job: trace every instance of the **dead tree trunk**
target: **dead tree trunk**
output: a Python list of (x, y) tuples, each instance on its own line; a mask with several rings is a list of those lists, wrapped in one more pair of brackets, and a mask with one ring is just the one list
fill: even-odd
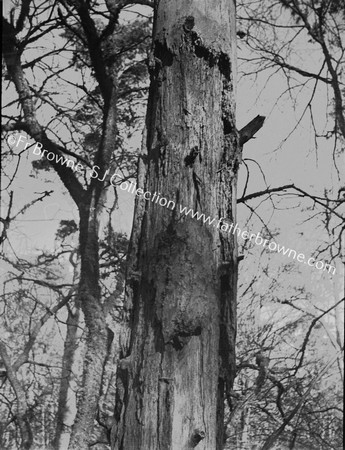
[[(152, 56), (150, 60), (151, 83), (143, 153), (139, 162), (138, 187), (148, 194), (138, 194), (129, 257), (126, 297), (130, 333), (118, 371), (118, 389), (112, 440), (112, 449), (178, 450), (195, 448), (209, 450), (223, 447), (223, 414), (224, 396), (231, 388), (235, 371), (237, 255), (236, 239), (229, 229), (231, 223), (235, 224), (236, 178), (241, 155), (235, 124), (234, 79), (236, 71), (235, 53), (236, 49), (235, 6), (234, 1), (222, 0), (160, 1), (156, 3)], [(206, 215), (198, 219), (182, 210), (185, 206)]]

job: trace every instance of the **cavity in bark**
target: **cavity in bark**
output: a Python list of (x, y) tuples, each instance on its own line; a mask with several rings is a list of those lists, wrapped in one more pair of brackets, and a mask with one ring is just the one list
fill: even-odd
[(196, 56), (203, 59), (208, 62), (210, 68), (214, 66), (214, 65), (218, 65), (219, 70), (226, 80), (231, 81), (231, 63), (229, 55), (225, 53), (221, 52), (216, 52), (204, 45), (202, 38), (197, 32), (192, 30), (193, 27), (186, 29), (186, 22), (184, 25), (184, 30), (186, 31), (185, 38), (187, 42), (189, 41), (193, 48)]
[(173, 338), (171, 342), (173, 346), (176, 350), (180, 350), (189, 342), (192, 337), (193, 336), (197, 336), (201, 335), (201, 330), (202, 332), (201, 326), (196, 326), (195, 329), (191, 329), (187, 331), (178, 331), (176, 335)]
[(196, 146), (192, 148), (189, 154), (185, 157), (184, 162), (185, 160), (185, 166), (188, 167), (192, 167), (197, 157), (200, 153), (200, 151), (198, 147)]
[(193, 16), (188, 16), (185, 21), (183, 27), (186, 32), (190, 32), (194, 27), (195, 23), (195, 20)]
[(166, 45), (157, 40), (154, 43), (154, 56), (159, 59), (163, 67), (167, 66), (171, 66), (173, 64), (174, 54)]
[(205, 437), (205, 433), (203, 430), (197, 429), (195, 429), (191, 439), (191, 445), (192, 447), (196, 447), (200, 441), (204, 439)]

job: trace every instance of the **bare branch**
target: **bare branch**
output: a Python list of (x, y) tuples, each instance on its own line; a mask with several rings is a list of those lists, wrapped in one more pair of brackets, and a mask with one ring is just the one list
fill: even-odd
[(345, 298), (340, 299), (337, 303), (333, 305), (317, 317), (314, 318), (311, 323), (308, 329), (301, 348), (299, 352), (301, 355), (299, 362), (297, 366), (294, 371), (294, 374), (298, 373), (297, 372), (301, 367), (303, 363), (306, 349), (310, 335), (315, 325), (320, 319), (326, 315), (340, 304), (344, 302)]
[(288, 185), (285, 185), (280, 187), (274, 188), (267, 188), (267, 189), (263, 191), (259, 191), (255, 193), (249, 194), (246, 196), (242, 197), (237, 200), (237, 203), (244, 203), (249, 200), (268, 194), (275, 192), (285, 191), (285, 190), (290, 188), (294, 188), (294, 185), (292, 184)]
[(258, 115), (239, 131), (239, 144), (241, 147), (248, 141), (253, 138), (256, 133), (260, 130), (263, 125), (265, 118), (266, 117)]
[[(16, 38), (16, 33), (12, 25), (3, 17), (4, 38), (3, 41), (3, 52), (9, 75), (14, 84), (18, 94), (20, 103), (23, 110), (25, 121), (25, 126), (23, 123), (23, 130), (27, 132), (36, 142), (40, 142), (45, 149), (52, 152), (57, 155), (62, 156), (60, 147), (48, 138), (42, 127), (37, 121), (35, 113), (35, 107), (32, 98), (31, 91), (21, 66), (21, 62), (18, 47), (18, 42)], [(54, 159), (50, 163), (56, 171), (77, 205), (79, 204), (84, 190), (70, 167), (63, 166)]]
[(13, 364), (13, 370), (16, 371), (25, 363), (28, 361), (29, 354), (43, 325), (44, 325), (51, 316), (56, 314), (61, 308), (67, 304), (72, 297), (74, 293), (75, 288), (74, 287), (70, 289), (69, 294), (60, 301), (57, 305), (50, 309), (47, 308), (47, 311), (41, 318), (35, 326), (33, 330), (31, 331), (30, 336), (22, 352)]
[(2, 232), (0, 238), (0, 245), (6, 239), (7, 235), (7, 231), (9, 227), (11, 220), (10, 214), (11, 212), (13, 201), (13, 191), (11, 191), (10, 194), (10, 199), (8, 208), (7, 215), (5, 219), (1, 218), (0, 217), (0, 221), (3, 223), (3, 227)]
[(101, 46), (101, 42), (96, 26), (89, 13), (89, 9), (86, 2), (77, 0), (67, 0), (67, 3), (75, 8), (80, 18), (87, 41), (90, 57), (97, 81), (98, 81), (104, 102), (108, 104), (110, 100), (113, 87), (111, 77), (107, 74), (106, 67)]
[(237, 203), (244, 203), (249, 200), (265, 195), (270, 194), (276, 192), (286, 191), (288, 189), (292, 189), (296, 190), (299, 194), (293, 194), (302, 197), (307, 197), (311, 199), (316, 203), (335, 214), (335, 215), (342, 220), (345, 218), (335, 211), (335, 208), (331, 208), (327, 203), (323, 203), (323, 201), (328, 202), (342, 203), (345, 201), (342, 199), (334, 199), (332, 200), (325, 198), (314, 196), (301, 189), (297, 187), (292, 184), (274, 188), (268, 188), (265, 190), (250, 194), (241, 198), (237, 200)]
[(281, 56), (277, 54), (275, 54), (272, 61), (273, 62), (277, 64), (281, 67), (295, 72), (305, 77), (310, 78), (314, 78), (323, 82), (327, 84), (332, 84), (332, 80), (321, 76), (318, 74), (306, 71), (302, 69), (292, 65), (285, 62)]
[(27, 415), (28, 410), (28, 406), (24, 389), (17, 377), (16, 370), (12, 365), (10, 358), (7, 352), (6, 346), (0, 339), (0, 353), (1, 357), (6, 369), (6, 374), (11, 384), (16, 396), (17, 402), (17, 412), (16, 416), (21, 434), (22, 442), (22, 449), (30, 449), (33, 442), (33, 436), (30, 425)]
[(22, 31), (24, 24), (25, 20), (28, 16), (29, 13), (31, 0), (22, 0), (21, 10), (17, 21), (16, 28), (16, 33)]

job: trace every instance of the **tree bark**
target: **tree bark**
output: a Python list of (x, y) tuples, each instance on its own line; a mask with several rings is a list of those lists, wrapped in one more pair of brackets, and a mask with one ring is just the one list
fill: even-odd
[(87, 335), (85, 344), (86, 348), (81, 389), (78, 395), (78, 409), (75, 423), (73, 427), (69, 446), (69, 450), (82, 450), (87, 449), (92, 437), (93, 428), (98, 406), (98, 402), (101, 386), (103, 368), (106, 357), (107, 345), (107, 329), (103, 312), (99, 282), (98, 241), (98, 220), (96, 211), (90, 212), (90, 207), (86, 206), (84, 210), (80, 208), (80, 243), (81, 265), (81, 274), (78, 293), (84, 315)]
[(73, 406), (71, 409), (71, 401), (75, 403), (75, 398), (71, 399), (71, 397), (75, 397), (75, 388), (73, 380), (73, 368), (79, 339), (78, 330), (80, 319), (80, 309), (79, 305), (76, 305), (73, 312), (71, 305), (68, 311), (66, 338), (64, 345), (64, 351), (62, 361), (62, 365), (61, 380), (59, 394), (58, 409), (56, 415), (56, 423), (55, 436), (53, 444), (54, 450), (63, 450), (67, 448), (71, 433), (70, 429), (75, 419), (75, 413)]
[[(72, 431), (69, 447), (72, 450), (85, 450), (91, 441), (101, 388), (103, 372), (107, 354), (109, 336), (105, 319), (104, 308), (99, 281), (99, 256), (98, 251), (99, 229), (99, 218), (103, 207), (102, 202), (105, 192), (105, 175), (110, 166), (117, 135), (117, 64), (107, 65), (102, 48), (104, 43), (98, 34), (98, 29), (90, 15), (91, 10), (86, 2), (70, 0), (64, 6), (69, 4), (77, 13), (87, 41), (90, 59), (104, 102), (104, 117), (101, 143), (92, 161), (99, 169), (100, 177), (92, 179), (85, 190), (72, 169), (52, 159), (50, 163), (59, 176), (78, 208), (80, 219), (80, 246), (81, 274), (78, 289), (78, 297), (84, 317), (87, 331), (86, 354), (84, 362), (82, 387), (79, 393), (78, 411)], [(19, 129), (24, 130), (46, 150), (61, 157), (67, 150), (49, 139), (44, 129), (38, 122), (31, 88), (26, 80), (21, 59), (23, 48), (16, 34), (22, 29), (23, 23), (29, 12), (27, 7), (17, 26), (3, 18), (4, 34), (3, 52), (9, 75), (15, 86), (25, 121), (20, 123)], [(111, 7), (118, 3), (115, 16), (110, 19), (112, 33), (117, 22), (119, 13), (127, 2), (107, 2), (107, 7)]]
[(80, 218), (79, 233), (81, 266), (78, 293), (79, 299), (87, 330), (86, 351), (84, 362), (82, 386), (78, 402), (78, 410), (69, 445), (69, 450), (83, 450), (87, 449), (91, 440), (96, 416), (98, 411), (98, 401), (101, 393), (102, 379), (109, 344), (108, 340), (109, 336), (105, 318), (104, 303), (101, 297), (99, 265), (99, 220), (106, 194), (106, 190), (103, 182), (104, 174), (109, 165), (114, 143), (116, 139), (117, 129), (116, 112), (117, 108), (116, 87), (114, 81), (114, 88), (105, 115), (102, 138), (95, 162), (100, 169), (100, 176), (91, 180), (88, 190), (78, 205)]
[[(129, 254), (126, 295), (130, 332), (128, 341), (124, 344), (123, 359), (119, 361), (117, 401), (115, 412), (116, 423), (112, 430), (112, 448), (119, 450), (145, 449), (156, 450), (219, 449), (223, 447), (223, 419), (224, 395), (230, 391), (235, 372), (237, 249), (233, 234), (227, 231), (231, 222), (235, 224), (236, 178), (241, 155), (235, 123), (234, 80), (236, 69), (235, 53), (236, 39), (234, 2), (225, 0), (173, 1), (161, 0), (156, 3), (152, 54), (150, 60), (151, 80), (144, 146), (144, 152), (139, 161), (138, 187), (151, 193), (150, 200), (138, 196)], [(214, 221), (211, 226), (183, 213), (182, 207), (192, 208)]]

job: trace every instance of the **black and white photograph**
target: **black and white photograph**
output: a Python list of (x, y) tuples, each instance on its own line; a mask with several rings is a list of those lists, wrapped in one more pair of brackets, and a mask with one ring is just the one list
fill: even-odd
[(345, 248), (345, 0), (3, 0), (2, 5), (2, 91), (0, 211), (0, 450), (343, 450)]

